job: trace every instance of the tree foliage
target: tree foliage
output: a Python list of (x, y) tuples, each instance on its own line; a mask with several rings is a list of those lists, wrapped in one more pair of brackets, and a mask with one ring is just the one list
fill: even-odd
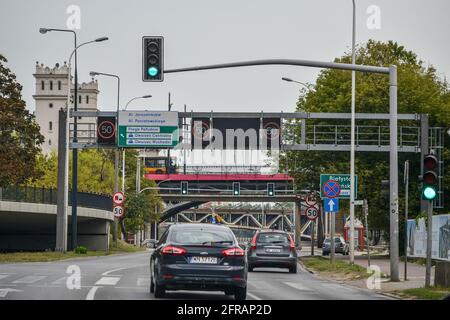
[(6, 65), (7, 60), (4, 56), (0, 54), (0, 186), (5, 186), (23, 183), (30, 179), (36, 178), (40, 175), (36, 168), (36, 156), (40, 151), (40, 146), (44, 140), (39, 128), (35, 120), (35, 116), (28, 111), (21, 95), (22, 87), (17, 81), (16, 77)]
[[(358, 48), (356, 63), (360, 64), (381, 66), (398, 65), (398, 113), (425, 113), (430, 115), (430, 126), (448, 128), (450, 124), (450, 99), (448, 83), (438, 77), (436, 70), (433, 66), (425, 66), (415, 53), (392, 41), (385, 43), (371, 40), (366, 44)], [(358, 198), (369, 200), (369, 223), (372, 228), (387, 231), (389, 227), (389, 215), (388, 202), (381, 195), (381, 180), (389, 180), (389, 154), (380, 152), (356, 152), (356, 174), (358, 174)], [(281, 167), (287, 170), (295, 179), (297, 189), (318, 189), (320, 173), (346, 173), (350, 171), (350, 156), (348, 152), (333, 152), (298, 151), (284, 153), (280, 158)], [(349, 113), (351, 104), (351, 72), (331, 69), (320, 72), (313, 90), (302, 90), (297, 106), (297, 111), (312, 112), (330, 112)], [(356, 73), (356, 112), (367, 113), (389, 113), (389, 80), (386, 75), (369, 73)], [(419, 213), (420, 203), (417, 177), (420, 173), (420, 154), (399, 153), (399, 192), (402, 197), (403, 165), (405, 159), (410, 159), (410, 196), (409, 207), (413, 215)], [(449, 186), (449, 168), (450, 155), (448, 141), (444, 150), (444, 160), (447, 164), (444, 170), (444, 185)], [(300, 137), (300, 126), (295, 121), (287, 133)], [(366, 121), (359, 120), (356, 125), (388, 125), (388, 122)], [(334, 62), (351, 63), (351, 54), (347, 53)], [(335, 121), (317, 121), (308, 120), (308, 124), (339, 124)], [(399, 121), (399, 126), (416, 126), (418, 122)], [(400, 213), (403, 209), (404, 200), (400, 197)], [(341, 206), (342, 210), (348, 211), (348, 203)], [(444, 194), (448, 195), (450, 190), (445, 186)], [(444, 201), (448, 213), (448, 197)]]

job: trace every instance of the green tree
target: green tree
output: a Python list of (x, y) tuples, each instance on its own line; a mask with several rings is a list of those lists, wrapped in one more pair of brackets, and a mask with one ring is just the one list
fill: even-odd
[[(143, 229), (144, 222), (154, 222), (159, 221), (163, 208), (163, 203), (157, 190), (153, 189), (148, 189), (137, 194), (136, 187), (136, 180), (137, 160), (138, 152), (135, 150), (125, 150), (126, 167), (125, 170), (126, 174), (125, 187), (126, 200), (125, 205), (125, 218), (124, 220), (127, 232), (135, 232)], [(144, 190), (146, 188), (152, 188), (156, 187), (156, 183), (150, 179), (141, 178), (140, 190)], [(141, 163), (140, 176), (143, 177), (144, 173), (144, 167)]]
[[(79, 152), (78, 163), (78, 190), (82, 192), (90, 192), (111, 195), (114, 191), (114, 184), (115, 176), (114, 165), (107, 152), (102, 149), (87, 149)], [(48, 188), (57, 188), (57, 154), (53, 152), (47, 155), (38, 154), (36, 162), (37, 169), (40, 173), (40, 178), (28, 182), (29, 185)], [(69, 186), (71, 186), (72, 172), (71, 161), (69, 161)]]
[(40, 151), (40, 145), (44, 142), (44, 137), (40, 134), (40, 130), (35, 120), (35, 116), (28, 111), (21, 95), (22, 87), (17, 81), (16, 77), (6, 65), (7, 60), (4, 56), (0, 54), (0, 186), (5, 186), (24, 183), (28, 180), (39, 177), (39, 172), (36, 168), (36, 156)]
[[(450, 127), (450, 104), (448, 83), (438, 77), (436, 70), (433, 66), (426, 67), (416, 54), (391, 41), (386, 43), (370, 40), (366, 44), (358, 48), (356, 64), (387, 66), (394, 64), (398, 66), (398, 113), (427, 113), (430, 117), (430, 126)], [(359, 152), (356, 155), (356, 172), (358, 176), (358, 199), (368, 198), (370, 207), (369, 222), (372, 228), (388, 232), (389, 228), (388, 202), (380, 195), (381, 180), (389, 179), (389, 153)], [(297, 106), (297, 111), (312, 112), (334, 112), (349, 113), (351, 100), (351, 72), (331, 69), (322, 71), (317, 78), (314, 90), (301, 92)], [(350, 171), (349, 164), (350, 156), (348, 152), (297, 152), (285, 152), (280, 158), (281, 167), (287, 170), (295, 179), (297, 189), (318, 189), (320, 173), (337, 173)], [(389, 113), (389, 93), (388, 79), (386, 75), (367, 73), (356, 73), (356, 112)], [(420, 154), (408, 154), (400, 153), (399, 158), (399, 182), (403, 179), (403, 164), (405, 159), (410, 159), (410, 209), (413, 215), (420, 211), (418, 184), (417, 178), (420, 173)], [(448, 212), (449, 176), (450, 146), (447, 141), (444, 152), (444, 160), (446, 164), (444, 171), (445, 198), (446, 207), (444, 211)], [(299, 124), (294, 122), (287, 133), (299, 137)], [(335, 60), (335, 62), (351, 63), (350, 52)], [(365, 121), (358, 121), (357, 124), (387, 125), (387, 122)], [(338, 124), (334, 121), (308, 121), (309, 124)], [(417, 122), (400, 121), (398, 125), (417, 125)], [(340, 206), (344, 211), (348, 211), (348, 202)], [(400, 200), (400, 212), (402, 212), (404, 201)], [(401, 197), (403, 190), (401, 182), (399, 190)]]

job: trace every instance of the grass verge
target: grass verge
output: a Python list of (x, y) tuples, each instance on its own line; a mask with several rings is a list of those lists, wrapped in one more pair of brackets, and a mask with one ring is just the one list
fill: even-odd
[(410, 298), (424, 300), (439, 300), (450, 294), (450, 288), (436, 287), (431, 287), (429, 288), (416, 288), (408, 289), (400, 291), (396, 291), (395, 293), (404, 298)]
[(331, 264), (329, 259), (323, 257), (317, 256), (319, 257), (303, 257), (300, 259), (306, 267), (326, 276), (330, 276), (334, 278), (344, 278), (348, 280), (352, 280), (368, 278), (373, 273), (368, 273), (366, 268), (356, 264), (352, 265), (344, 261), (336, 260), (334, 264)]
[(117, 244), (111, 243), (109, 251), (92, 251), (88, 250), (87, 253), (83, 254), (76, 253), (72, 251), (69, 251), (65, 253), (55, 252), (24, 252), (4, 253), (0, 253), (0, 263), (9, 263), (32, 262), (45, 262), (62, 260), (74, 258), (92, 257), (99, 256), (104, 256), (112, 254), (125, 253), (130, 253), (134, 252), (145, 251), (145, 248), (140, 248), (126, 243), (126, 242), (119, 240)]

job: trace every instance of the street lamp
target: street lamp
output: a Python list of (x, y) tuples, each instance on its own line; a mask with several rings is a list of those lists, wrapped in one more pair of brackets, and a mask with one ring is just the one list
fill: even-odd
[[(125, 149), (123, 149), (122, 154), (122, 192), (125, 193)], [(142, 96), (138, 96), (133, 98), (128, 101), (123, 110), (126, 110), (129, 104), (133, 101), (139, 99), (143, 99), (150, 98), (153, 96), (151, 95), (144, 95)]]
[[(74, 110), (77, 111), (78, 102), (77, 91), (78, 87), (77, 64), (77, 49), (90, 43), (108, 40), (108, 37), (102, 37), (77, 45), (76, 31), (68, 29), (44, 28), (40, 28), (39, 31), (42, 35), (52, 31), (61, 32), (71, 32), (74, 36), (74, 49), (71, 53), (68, 62), (68, 85), (67, 104), (66, 127), (66, 135), (64, 161), (65, 165), (64, 174), (64, 191), (62, 216), (63, 224), (67, 226), (68, 196), (68, 187), (69, 137), (69, 110), (71, 91), (71, 60), (74, 54), (75, 55), (74, 88)], [(77, 242), (77, 166), (78, 150), (74, 147), (73, 151), (72, 190), (72, 246), (75, 250)], [(65, 252), (67, 249), (67, 245), (66, 234), (61, 241), (64, 243), (57, 243), (58, 250)], [(74, 142), (77, 142), (77, 119), (75, 116), (74, 121)], [(66, 229), (64, 225), (63, 229), (64, 233)]]
[(308, 91), (309, 91), (313, 90), (311, 89), (311, 85), (309, 84), (308, 84), (295, 80), (294, 80), (290, 78), (284, 77), (280, 78), (284, 81), (290, 82), (294, 82), (300, 84), (305, 87)]
[[(117, 79), (117, 105), (116, 126), (116, 140), (117, 138), (117, 116), (119, 112), (120, 100), (120, 78), (118, 75), (112, 74), (93, 71), (89, 73), (92, 77), (101, 75), (106, 76), (113, 77)], [(117, 193), (119, 190), (118, 182), (119, 180), (119, 152), (117, 147), (116, 146), (115, 153), (115, 192)], [(114, 220), (114, 240), (117, 241), (118, 233), (118, 222), (116, 218)]]

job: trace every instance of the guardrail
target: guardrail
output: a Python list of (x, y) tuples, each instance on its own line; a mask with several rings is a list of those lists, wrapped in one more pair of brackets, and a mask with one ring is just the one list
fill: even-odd
[[(4, 188), (0, 188), (0, 201), (26, 202), (31, 203), (51, 204), (56, 205), (57, 203), (57, 190), (53, 188), (46, 188), (22, 186), (11, 186)], [(83, 207), (103, 210), (112, 211), (112, 197), (105, 195), (82, 192), (78, 192), (78, 206)], [(70, 190), (69, 193), (69, 205), (71, 205), (72, 199)]]

